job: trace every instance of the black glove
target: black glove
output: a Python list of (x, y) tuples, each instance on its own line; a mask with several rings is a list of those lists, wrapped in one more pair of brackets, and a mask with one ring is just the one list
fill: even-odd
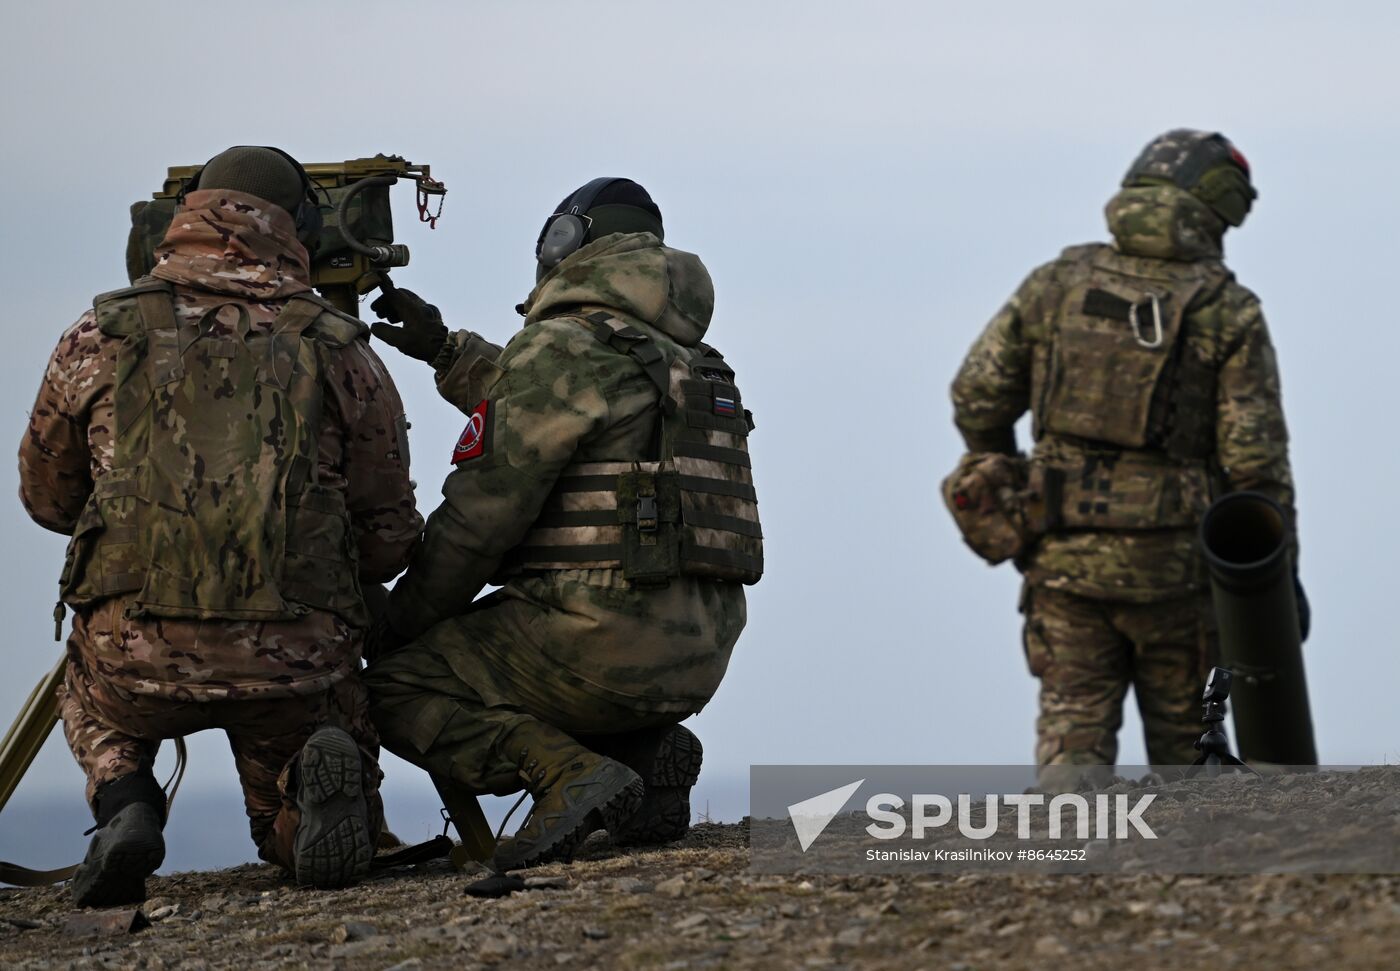
[(381, 613), (371, 624), (365, 633), (362, 652), (365, 662), (369, 664), (390, 654), (407, 643), (408, 639), (399, 634), (389, 622), (386, 613)]
[(1309, 635), (1311, 619), (1311, 611), (1309, 602), (1298, 575), (1295, 571), (1294, 578), (1295, 594), (1301, 638), (1302, 643), (1307, 641)]
[(371, 310), (390, 323), (402, 323), (403, 327), (395, 327), (383, 322), (375, 322), (371, 328), (373, 335), (408, 356), (432, 364), (448, 340), (448, 330), (437, 307), (428, 303), (411, 290), (390, 287), (371, 303)]

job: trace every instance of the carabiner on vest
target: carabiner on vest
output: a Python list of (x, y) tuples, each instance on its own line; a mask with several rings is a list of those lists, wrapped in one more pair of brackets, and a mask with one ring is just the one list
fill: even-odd
[(1155, 293), (1148, 293), (1147, 298), (1151, 304), (1153, 318), (1154, 336), (1151, 341), (1144, 340), (1138, 319), (1138, 303), (1131, 304), (1129, 308), (1129, 319), (1136, 341), (1145, 348), (1155, 349), (1161, 346), (1163, 342), (1163, 326), (1161, 312), (1161, 297)]

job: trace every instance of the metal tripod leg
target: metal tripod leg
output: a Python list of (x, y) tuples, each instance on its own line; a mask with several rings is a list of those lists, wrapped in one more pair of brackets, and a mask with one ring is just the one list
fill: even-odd
[(63, 679), (68, 659), (64, 656), (32, 692), (0, 744), (0, 810), (6, 804), (59, 719), (59, 712), (56, 692)]
[(496, 846), (495, 838), (474, 793), (441, 776), (433, 774), (431, 777), (449, 817), (461, 840), (461, 845), (453, 850), (451, 857), (452, 863), (459, 869), (464, 869), (467, 859), (486, 864), (494, 855)]

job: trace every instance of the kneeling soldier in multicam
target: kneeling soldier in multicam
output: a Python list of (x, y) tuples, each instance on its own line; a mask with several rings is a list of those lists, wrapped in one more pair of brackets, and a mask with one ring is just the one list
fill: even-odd
[(277, 150), (239, 146), (212, 158), (192, 184), (158, 252), (154, 272), (127, 289), (105, 294), (63, 336), (52, 356), (20, 452), (21, 497), (33, 520), (72, 537), (61, 583), (61, 600), (75, 610), (61, 709), (67, 741), (88, 778), (88, 797), (99, 825), (72, 889), (81, 906), (142, 900), (145, 880), (163, 860), (165, 801), (151, 770), (161, 740), (215, 727), (228, 733), (258, 853), (314, 887), (340, 886), (367, 872), (381, 818), (377, 746), (357, 668), (367, 618), (360, 583), (390, 579), (402, 569), (422, 527), (409, 484), (401, 402), (360, 321), (340, 314), (310, 292), (307, 242), (318, 218), (301, 165)]
[[(1257, 297), (1236, 281), (1221, 259), (1226, 228), (1242, 225), (1256, 195), (1246, 159), (1219, 133), (1175, 129), (1152, 141), (1134, 163), (1105, 211), (1114, 243), (1076, 246), (1033, 272), (972, 347), (952, 387), (955, 418), (969, 451), (944, 493), (970, 544), (991, 561), (1013, 558), (1024, 574), (1025, 647), (1031, 672), (1042, 681), (1037, 751), (1043, 785), (1074, 784), (1074, 765), (1113, 765), (1123, 698), (1132, 684), (1144, 725), (1148, 756), (1153, 765), (1188, 765), (1196, 754), (1202, 684), (1217, 654), (1215, 625), (1197, 528), (1213, 495), (1247, 489), (1263, 492), (1293, 512), (1293, 490), (1275, 355)], [(1028, 465), (1018, 457), (1013, 425), (1029, 409), (1035, 448)]]
[[(663, 246), (661, 214), (643, 188), (627, 179), (592, 181), (570, 196), (547, 221), (538, 241), (538, 284), (520, 309), (526, 324), (499, 356), (475, 334), (449, 338), (436, 310), (402, 289), (374, 305), (404, 328), (375, 324), (375, 335), (436, 366), (441, 393), (470, 416), (443, 488), (445, 501), (429, 519), (423, 543), (391, 597), (375, 660), (366, 673), (376, 723), (389, 749), (460, 788), (499, 795), (526, 789), (536, 801), (517, 836), (498, 846), (494, 863), (501, 870), (567, 857), (588, 833), (603, 827), (619, 843), (667, 842), (684, 836), (690, 821), (689, 793), (700, 771), (701, 745), (679, 722), (702, 708), (716, 691), (746, 619), (744, 584), (758, 581), (762, 567), (761, 537), (746, 441), (752, 426), (726, 360), (702, 342), (714, 307), (710, 276), (696, 256)], [(504, 586), (475, 601), (488, 581)]]

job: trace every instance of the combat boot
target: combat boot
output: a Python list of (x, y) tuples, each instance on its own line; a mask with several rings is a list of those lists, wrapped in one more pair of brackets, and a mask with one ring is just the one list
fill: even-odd
[(514, 731), (507, 744), (517, 749), (517, 763), (526, 789), (535, 800), (528, 817), (514, 836), (499, 843), (492, 863), (498, 873), (560, 859), (568, 860), (588, 835), (599, 828), (614, 829), (636, 812), (645, 792), (641, 778), (624, 764), (589, 751), (558, 730), (538, 723)]
[(641, 775), (645, 788), (644, 798), (637, 812), (616, 828), (610, 828), (609, 833), (614, 843), (621, 846), (647, 846), (673, 842), (683, 838), (688, 831), (691, 819), (690, 793), (699, 776), (703, 754), (700, 740), (684, 726), (674, 725), (611, 736), (597, 747), (600, 751), (623, 762)]
[(75, 903), (83, 907), (97, 907), (139, 902), (146, 898), (145, 881), (163, 862), (165, 847), (162, 833), (166, 810), (165, 795), (149, 769), (143, 769), (102, 785), (97, 790), (94, 798), (97, 827), (85, 857), (72, 879), (71, 888)]
[(354, 739), (341, 728), (324, 727), (313, 733), (302, 749), (296, 769), (296, 802), (300, 815), (293, 846), (293, 876), (298, 884), (325, 889), (344, 887), (368, 874), (374, 853), (374, 841), (370, 829), (369, 809), (364, 789), (362, 754)]

